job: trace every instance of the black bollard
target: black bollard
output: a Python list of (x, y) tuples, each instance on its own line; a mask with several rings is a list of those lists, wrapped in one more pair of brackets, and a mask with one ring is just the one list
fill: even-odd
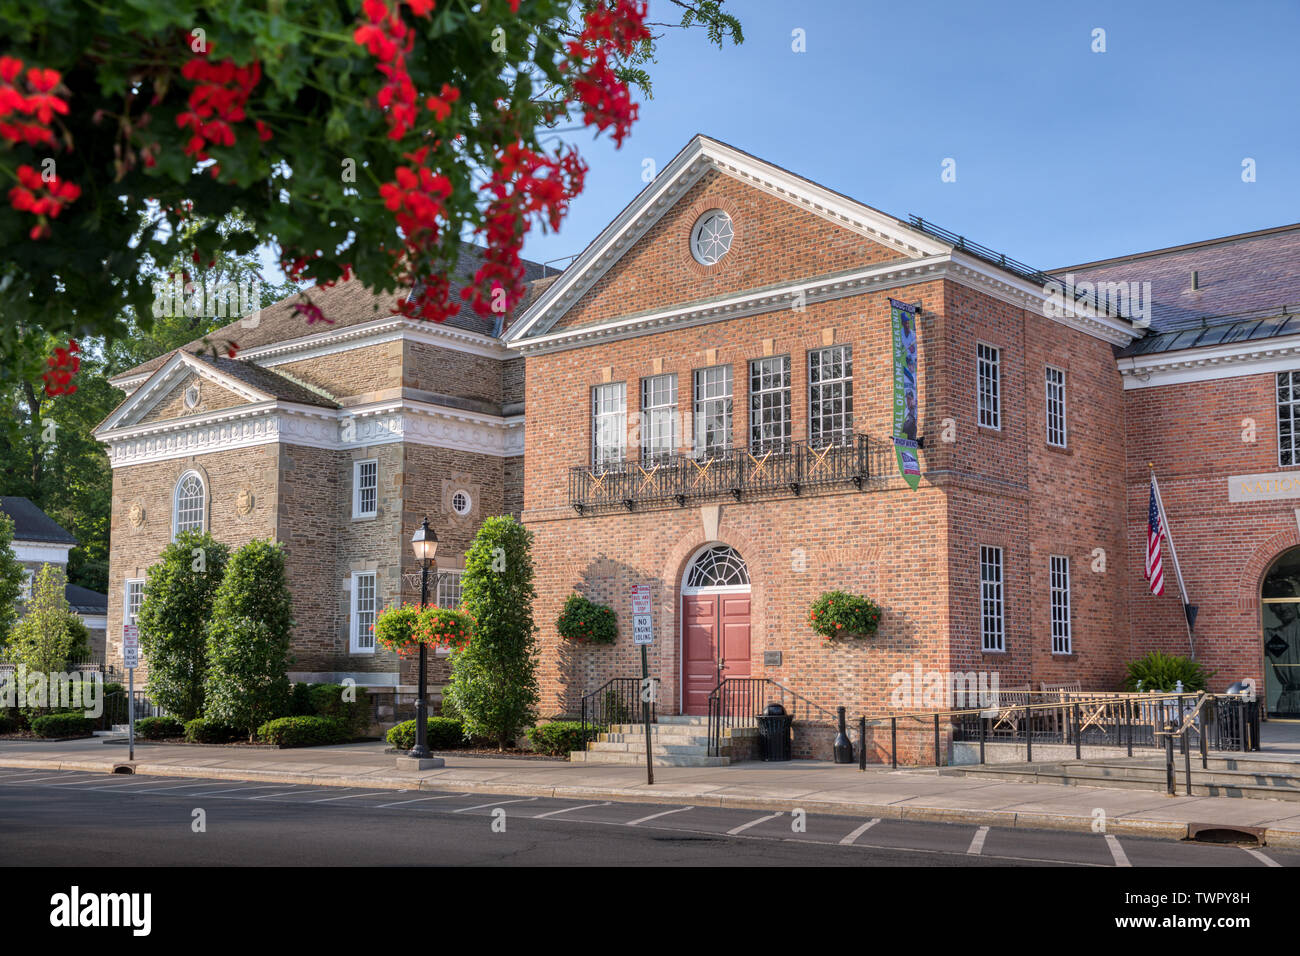
[(842, 705), (837, 708), (838, 718), (838, 731), (833, 745), (834, 763), (839, 764), (850, 764), (854, 762), (854, 752), (853, 745), (846, 731), (846, 708)]

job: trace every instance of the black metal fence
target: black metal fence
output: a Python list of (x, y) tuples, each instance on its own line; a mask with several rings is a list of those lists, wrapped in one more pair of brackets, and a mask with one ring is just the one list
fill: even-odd
[(796, 694), (770, 678), (726, 678), (716, 687), (708, 699), (708, 744), (710, 756), (720, 756), (723, 735), (726, 731), (738, 728), (757, 726), (757, 719), (770, 703), (780, 704), (793, 719), (796, 715)]
[[(820, 448), (806, 442), (792, 441), (759, 449), (746, 446), (717, 449), (706, 455), (664, 455), (651, 460), (628, 460), (569, 469), (569, 501), (578, 513), (616, 507), (631, 510), (641, 504), (685, 506), (688, 502), (763, 494), (799, 494), (811, 490), (839, 487), (862, 488), (873, 472), (871, 458), (889, 450), (882, 444), (872, 445), (866, 435), (854, 435)], [(876, 473), (882, 470), (881, 462), (876, 462)]]
[(644, 724), (648, 715), (650, 722), (655, 722), (657, 718), (655, 701), (642, 701), (641, 678), (613, 678), (596, 690), (585, 695), (582, 700), (580, 717), (584, 742), (591, 740), (606, 728), (616, 724)]
[[(359, 687), (357, 690), (366, 694), (372, 720), (376, 724), (399, 723), (416, 719), (416, 706), (419, 696), (417, 692), (400, 692), (389, 690), (377, 691)], [(442, 695), (438, 692), (428, 692), (426, 696), (426, 713), (432, 716), (441, 712)]]

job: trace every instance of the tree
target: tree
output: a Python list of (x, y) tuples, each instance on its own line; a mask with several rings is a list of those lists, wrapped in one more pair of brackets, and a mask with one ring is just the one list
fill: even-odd
[(189, 720), (202, 714), (208, 666), (207, 627), (229, 558), (229, 548), (205, 532), (185, 531), (163, 550), (158, 561), (147, 570), (143, 599), (137, 618), (140, 646), (148, 665), (146, 690), (150, 699), (181, 720)]
[(534, 720), (539, 690), (535, 672), (537, 648), (532, 610), (535, 593), (531, 552), (532, 533), (508, 515), (485, 520), (466, 555), (462, 586), (463, 607), (476, 621), (475, 632), (467, 647), (452, 656), (452, 681), (448, 694), (452, 707), (462, 716), (467, 734), (496, 740), (499, 750), (511, 745), (520, 732)]
[(9, 641), (14, 625), (17, 620), (17, 601), (22, 591), (23, 581), (26, 574), (25, 568), (18, 561), (12, 546), (14, 523), (6, 514), (0, 512), (0, 648), (4, 648)]
[[(354, 274), (373, 290), (415, 289), (403, 305), (408, 314), (439, 321), (458, 311), (460, 299), (485, 316), (506, 313), (524, 297), (522, 243), (532, 225), (558, 230), (587, 168), (574, 146), (543, 147), (571, 116), (622, 143), (637, 115), (627, 84), (641, 81), (655, 41), (638, 0), (363, 0), (359, 14), (353, 2), (247, 4), (160, 0), (105, 5), (61, 0), (0, 6), (7, 55), (0, 57), (0, 175), (10, 201), (0, 204), (0, 234), (28, 239), (8, 244), (0, 278), (0, 374), (11, 372), (22, 329), (39, 328), (61, 341), (87, 335), (124, 337), (123, 305), (149, 317), (155, 291), (139, 264), (170, 261), (180, 252), (200, 265), (224, 252), (247, 253), (261, 243), (271, 244), (290, 278), (330, 283)], [(672, 0), (683, 11), (682, 26), (703, 25), (715, 43), (740, 38), (739, 24), (714, 0)], [(449, 284), (462, 240), (471, 234), (488, 247), (482, 267), (459, 297)], [(76, 369), (75, 350), (59, 346), (45, 380), (52, 395), (67, 392)], [(297, 307), (307, 320), (325, 318), (305, 291)], [(248, 227), (222, 233), (219, 224), (238, 211)], [(142, 214), (150, 225), (135, 239)]]
[(230, 560), (215, 599), (207, 633), (209, 667), (204, 716), (212, 721), (248, 731), (250, 741), (261, 723), (289, 713), (290, 685), (287, 675), (291, 631), (293, 626), (292, 603), (285, 576), (284, 553), (279, 544), (256, 539), (236, 550)]
[(60, 566), (45, 563), (36, 575), (32, 598), (26, 605), (24, 616), (13, 631), (12, 647), (16, 660), (27, 667), (28, 671), (49, 674), (65, 671), (70, 661), (83, 659), (90, 654), (89, 633), (79, 616), (71, 611), (65, 595), (66, 576)]

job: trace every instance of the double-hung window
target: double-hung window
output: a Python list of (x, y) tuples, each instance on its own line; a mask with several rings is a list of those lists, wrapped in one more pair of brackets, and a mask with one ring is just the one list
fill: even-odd
[(1277, 374), (1277, 410), (1279, 445), (1279, 465), (1286, 467), (1300, 465), (1300, 371), (1285, 371)]
[(1000, 430), (1001, 426), (1000, 405), (1001, 392), (1000, 373), (1000, 349), (978, 342), (977, 347), (977, 388), (978, 422), (981, 427)]
[(375, 637), (374, 628), (377, 612), (377, 603), (376, 572), (353, 572), (351, 583), (350, 646), (351, 653), (373, 653), (375, 649)]
[(136, 625), (143, 598), (144, 579), (130, 579), (125, 582), (123, 612), (123, 625)]
[(694, 370), (694, 421), (696, 457), (711, 457), (724, 451), (729, 446), (732, 426), (732, 370), (730, 365), (723, 365)]
[(981, 627), (982, 651), (1005, 651), (1004, 607), (1003, 602), (1003, 550), (998, 547), (981, 546), (980, 551)]
[(1062, 448), (1067, 447), (1066, 402), (1065, 374), (1063, 370), (1046, 365), (1045, 376), (1046, 439), (1049, 445)]
[(648, 463), (667, 460), (678, 451), (678, 429), (677, 374), (662, 374), (641, 379), (641, 406), (642, 428), (641, 450), (643, 460)]
[(1050, 557), (1049, 577), (1052, 648), (1052, 654), (1071, 654), (1070, 604), (1070, 577), (1069, 560), (1067, 556), (1054, 555)]
[(809, 352), (809, 441), (813, 447), (820, 448), (833, 444), (843, 444), (851, 439), (853, 406), (851, 347), (843, 344)]
[(775, 451), (783, 452), (788, 450), (791, 433), (791, 381), (789, 356), (752, 360), (750, 364), (750, 450), (756, 453)]
[(445, 570), (438, 572), (437, 599), (437, 606), (444, 608), (456, 608), (460, 606), (462, 599), (462, 580), (463, 570)]
[(353, 474), (353, 518), (375, 517), (377, 512), (378, 464), (377, 459), (354, 461)]
[(592, 390), (592, 456), (593, 466), (598, 467), (615, 464), (623, 461), (626, 449), (627, 419), (626, 382), (597, 385)]

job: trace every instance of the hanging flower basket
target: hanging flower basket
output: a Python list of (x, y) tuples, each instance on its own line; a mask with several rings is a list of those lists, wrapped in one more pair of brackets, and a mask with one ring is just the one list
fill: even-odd
[(600, 644), (613, 644), (617, 636), (617, 616), (612, 608), (594, 602), (574, 592), (569, 596), (556, 623), (557, 630), (562, 638), (579, 643)]
[(839, 638), (865, 639), (873, 636), (878, 626), (881, 614), (881, 608), (868, 598), (839, 591), (824, 592), (810, 607), (808, 621), (812, 629), (824, 638), (826, 643)]
[(385, 648), (403, 655), (417, 652), (421, 644), (431, 647), (446, 647), (456, 650), (462, 649), (472, 639), (475, 621), (466, 611), (436, 607), (420, 608), (409, 603), (385, 609), (381, 612), (374, 627), (377, 642)]

